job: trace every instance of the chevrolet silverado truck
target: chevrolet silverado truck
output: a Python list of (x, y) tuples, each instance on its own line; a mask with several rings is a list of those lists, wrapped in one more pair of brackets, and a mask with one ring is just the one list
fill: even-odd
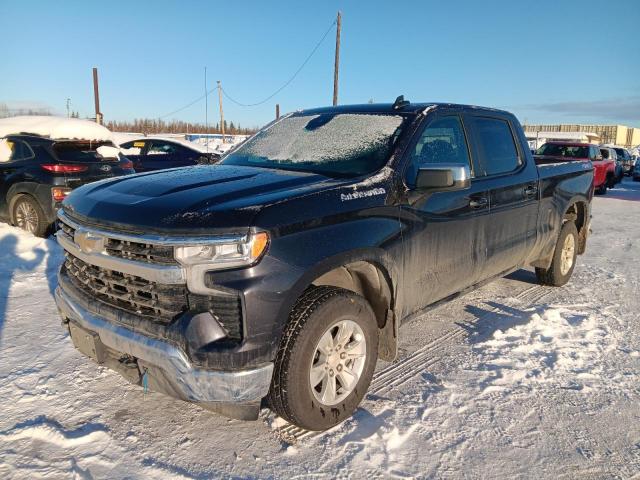
[(96, 182), (71, 192), (59, 213), (58, 241), (66, 252), (55, 296), (63, 324), (77, 350), (99, 363), (119, 372), (131, 382), (235, 418), (256, 419), (261, 406), (267, 406), (288, 421), (308, 430), (325, 430), (348, 418), (363, 400), (379, 358), (392, 362), (397, 355), (399, 326), (427, 309), (516, 270), (532, 265), (541, 284), (561, 286), (571, 278), (577, 255), (585, 252), (593, 191), (593, 165), (585, 161), (539, 166), (535, 164), (519, 122), (512, 114), (494, 109), (449, 104), (411, 103), (399, 97), (395, 103), (329, 107), (294, 112), (268, 125), (216, 164), (167, 170)]

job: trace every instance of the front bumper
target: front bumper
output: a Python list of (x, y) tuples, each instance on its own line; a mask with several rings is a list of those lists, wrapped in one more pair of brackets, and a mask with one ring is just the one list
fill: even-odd
[(98, 336), (100, 342), (113, 351), (133, 357), (142, 374), (146, 372), (149, 378), (147, 381), (150, 388), (183, 400), (201, 404), (256, 404), (267, 395), (271, 381), (274, 363), (268, 363), (255, 368), (242, 370), (212, 370), (195, 367), (182, 349), (170, 343), (147, 336), (110, 321), (87, 310), (62, 289), (58, 287), (55, 293), (55, 299), (64, 323), (72, 322), (85, 330)]

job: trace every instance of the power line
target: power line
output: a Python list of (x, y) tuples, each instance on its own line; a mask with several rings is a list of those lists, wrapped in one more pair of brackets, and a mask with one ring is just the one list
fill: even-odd
[(315, 47), (296, 71), (284, 84), (273, 93), (261, 101), (249, 104), (244, 104), (232, 98), (223, 88), (222, 91), (226, 98), (237, 105), (243, 107), (251, 107), (260, 105), (265, 103), (274, 97), (290, 84), (297, 76), (306, 65), (326, 38), (336, 23), (336, 21), (334, 20)]
[[(244, 107), (251, 107), (260, 105), (265, 103), (271, 99), (287, 87), (293, 81), (306, 65), (316, 52), (336, 23), (335, 19), (329, 27), (320, 40), (315, 46), (311, 52), (300, 66), (290, 78), (280, 87), (273, 93), (263, 100), (259, 102), (248, 104), (241, 103), (232, 97), (222, 88), (222, 92), (226, 98), (236, 105)], [(202, 95), (180, 108), (157, 118), (162, 119), (171, 116), (184, 110), (194, 105), (205, 98), (210, 94), (214, 92), (216, 88), (207, 91)]]

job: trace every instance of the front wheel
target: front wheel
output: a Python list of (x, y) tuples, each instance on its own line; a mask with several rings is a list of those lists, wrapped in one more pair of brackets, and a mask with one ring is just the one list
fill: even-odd
[(574, 270), (577, 256), (578, 236), (578, 232), (574, 222), (566, 222), (562, 227), (560, 233), (555, 249), (551, 265), (548, 269), (538, 268), (535, 269), (536, 275), (539, 282), (544, 285), (557, 286), (563, 286), (568, 282)]
[(375, 316), (368, 302), (362, 297), (350, 291), (330, 286), (320, 286), (309, 288), (296, 303), (282, 337), (276, 360), (273, 378), (268, 400), (272, 410), (291, 423), (309, 430), (327, 430), (348, 418), (360, 404), (371, 382), (377, 358), (378, 330)]

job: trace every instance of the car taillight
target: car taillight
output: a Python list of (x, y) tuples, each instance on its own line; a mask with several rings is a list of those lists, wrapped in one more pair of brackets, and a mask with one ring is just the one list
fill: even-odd
[(42, 164), (41, 167), (46, 170), (51, 172), (58, 173), (72, 173), (83, 172), (87, 170), (88, 166), (83, 165), (51, 164)]
[(69, 193), (70, 193), (71, 189), (65, 188), (57, 188), (57, 187), (52, 189), (52, 197), (55, 202), (60, 202), (64, 200)]
[(126, 169), (133, 169), (133, 163), (129, 160), (125, 160), (127, 161), (122, 161), (120, 164), (121, 168)]

